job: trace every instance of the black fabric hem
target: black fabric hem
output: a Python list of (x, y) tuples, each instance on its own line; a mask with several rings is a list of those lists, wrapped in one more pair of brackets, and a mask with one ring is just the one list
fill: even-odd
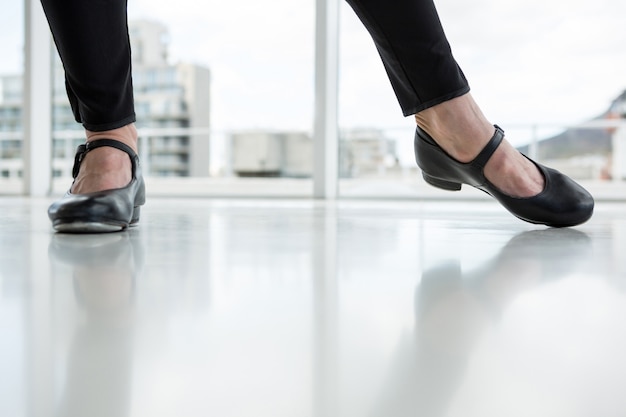
[(91, 131), (98, 132), (104, 131), (111, 130), (122, 127), (135, 122), (136, 120), (136, 116), (134, 112), (132, 115), (128, 117), (118, 121), (104, 124), (92, 124), (84, 122), (82, 123), (84, 128)]
[(453, 92), (440, 96), (436, 98), (420, 104), (414, 107), (406, 109), (402, 109), (404, 117), (406, 117), (414, 115), (419, 112), (426, 109), (466, 94), (470, 92), (470, 87), (468, 85), (464, 87)]

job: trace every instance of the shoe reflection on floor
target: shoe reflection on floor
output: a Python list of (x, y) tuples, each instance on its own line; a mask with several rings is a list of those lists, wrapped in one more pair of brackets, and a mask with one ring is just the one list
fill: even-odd
[(387, 379), (383, 384), (385, 388), (372, 416), (422, 416), (437, 417), (447, 415), (448, 408), (465, 375), (466, 368), (474, 346), (487, 326), (499, 317), (502, 311), (522, 293), (544, 283), (564, 278), (591, 257), (591, 240), (585, 233), (571, 229), (548, 229), (524, 232), (512, 237), (496, 256), (476, 270), (464, 273), (458, 260), (444, 263), (424, 272), (415, 293), (415, 326), (412, 334), (405, 336), (398, 344)]
[(128, 233), (73, 236), (60, 234), (54, 235), (49, 248), (49, 255), (52, 261), (59, 261), (71, 266), (76, 301), (84, 313), (84, 319), (75, 326), (68, 351), (64, 386), (56, 416), (65, 417), (121, 417), (130, 415), (131, 390), (133, 306), (135, 278), (141, 266), (141, 249), (136, 242), (131, 242)]

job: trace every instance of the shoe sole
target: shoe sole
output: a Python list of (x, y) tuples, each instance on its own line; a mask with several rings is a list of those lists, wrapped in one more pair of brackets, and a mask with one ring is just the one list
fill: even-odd
[(133, 212), (133, 217), (129, 225), (125, 222), (113, 221), (95, 221), (79, 220), (72, 218), (65, 221), (62, 219), (56, 219), (53, 224), (54, 230), (61, 233), (72, 233), (76, 234), (97, 233), (109, 233), (122, 231), (130, 227), (137, 226), (139, 221), (141, 206), (135, 206)]
[(423, 179), (429, 184), (437, 188), (449, 191), (460, 191), (462, 187), (462, 183), (454, 182), (446, 180), (441, 179), (430, 175), (422, 171)]
[(110, 224), (98, 222), (78, 221), (74, 221), (66, 223), (59, 223), (52, 226), (57, 232), (66, 233), (105, 233), (116, 232), (124, 230), (127, 226), (116, 224)]

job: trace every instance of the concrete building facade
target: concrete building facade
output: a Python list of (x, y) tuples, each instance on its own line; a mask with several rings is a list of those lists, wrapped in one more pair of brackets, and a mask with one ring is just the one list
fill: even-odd
[[(133, 57), (133, 78), (137, 124), (141, 136), (139, 146), (145, 173), (154, 176), (208, 176), (210, 155), (210, 94), (211, 74), (208, 68), (186, 63), (168, 64), (168, 35), (166, 27), (158, 23), (149, 21), (136, 21), (129, 24)], [(56, 53), (53, 67), (51, 100), (52, 104), (53, 176), (70, 176), (75, 149), (84, 139), (81, 126), (75, 122), (65, 92), (64, 71)], [(21, 159), (22, 77), (18, 75), (0, 76), (0, 176), (11, 178), (21, 177)]]

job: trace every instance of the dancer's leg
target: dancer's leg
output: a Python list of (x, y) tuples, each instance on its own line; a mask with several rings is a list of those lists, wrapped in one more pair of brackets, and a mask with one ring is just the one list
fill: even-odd
[(48, 208), (48, 215), (55, 229), (61, 232), (76, 233), (111, 232), (123, 230), (139, 221), (141, 207), (145, 202), (145, 187), (137, 155), (137, 134), (134, 124), (135, 119), (132, 87), (130, 46), (127, 23), (126, 0), (41, 0), (64, 67), (68, 97), (77, 122), (83, 123), (88, 143), (78, 148), (73, 171), (75, 178), (71, 191)]
[[(127, 23), (126, 0), (41, 0), (58, 50), (64, 66), (67, 92), (76, 121), (82, 123), (85, 128), (88, 142), (104, 138), (114, 139), (125, 143), (137, 152), (137, 133), (133, 123), (135, 119), (131, 73), (131, 59)], [(89, 152), (81, 164), (80, 170), (72, 189), (73, 194), (116, 188), (126, 185), (131, 179), (130, 160), (126, 154), (114, 148), (102, 147)]]
[[(485, 117), (469, 93), (469, 85), (453, 56), (432, 0), (347, 0), (370, 33), (380, 54), (404, 115), (415, 114), (418, 125), (430, 134), (454, 158), (463, 162), (471, 161), (478, 154), (493, 135), (494, 127)], [(544, 179), (535, 166), (512, 147), (508, 142), (504, 141), (485, 167), (485, 176), (504, 193), (519, 197), (533, 196), (543, 189)]]
[(92, 131), (103, 131), (124, 126), (135, 121), (131, 75), (130, 47), (127, 27), (126, 0), (41, 0), (59, 53), (64, 66), (67, 91), (76, 120), (84, 125), (85, 129)]
[(432, 0), (347, 0), (371, 35), (380, 55), (403, 112), (407, 116), (468, 92), (469, 85), (453, 56)]

